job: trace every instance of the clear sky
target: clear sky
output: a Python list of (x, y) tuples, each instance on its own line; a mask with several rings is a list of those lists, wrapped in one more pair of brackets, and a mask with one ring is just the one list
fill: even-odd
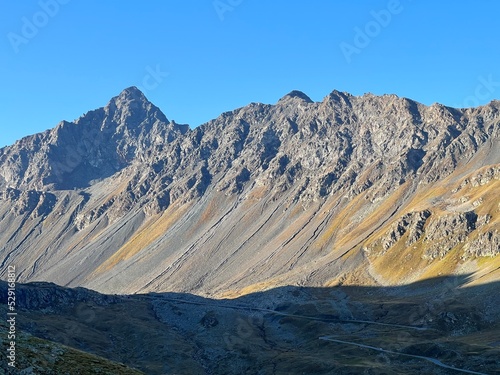
[(132, 85), (140, 86), (151, 101), (161, 108), (167, 118), (196, 127), (226, 111), (254, 102), (273, 103), (293, 89), (301, 90), (318, 102), (335, 89), (358, 95), (368, 92), (377, 94), (392, 93), (428, 104), (436, 102), (461, 107), (483, 104), (500, 97), (500, 34), (498, 27), (500, 0), (471, 1), (387, 0), (358, 1), (321, 0), (155, 0), (141, 1), (111, 0), (0, 0), (0, 125), (0, 147), (12, 143), (18, 138), (54, 127), (60, 120), (73, 120), (89, 110), (103, 106), (123, 89)]

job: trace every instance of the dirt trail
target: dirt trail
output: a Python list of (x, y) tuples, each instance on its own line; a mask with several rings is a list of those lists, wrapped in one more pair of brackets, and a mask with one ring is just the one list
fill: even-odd
[(398, 355), (411, 357), (425, 360), (430, 362), (438, 366), (448, 369), (454, 370), (460, 372), (472, 374), (485, 375), (489, 375), (487, 374), (464, 369), (456, 368), (452, 366), (447, 365), (438, 360), (434, 358), (404, 353), (387, 350), (371, 346), (342, 340), (332, 339), (331, 336), (323, 336), (318, 338), (321, 340), (328, 341), (351, 345), (374, 350), (381, 352)]

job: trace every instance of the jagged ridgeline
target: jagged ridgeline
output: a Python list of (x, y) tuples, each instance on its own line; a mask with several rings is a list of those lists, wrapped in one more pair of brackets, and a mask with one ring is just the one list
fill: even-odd
[(194, 129), (171, 121), (136, 88), (131, 86), (103, 107), (89, 112), (73, 122), (63, 121), (51, 130), (22, 139), (11, 146), (0, 149), (0, 277), (5, 279), (8, 264), (16, 264), (20, 281), (49, 281), (68, 286), (82, 286), (108, 293), (128, 293), (157, 291), (193, 292), (201, 295), (232, 296), (283, 285), (331, 286), (339, 284), (390, 285), (407, 283), (447, 274), (473, 273), (470, 283), (482, 283), (500, 278), (500, 102), (494, 101), (479, 108), (455, 109), (436, 104), (429, 106), (392, 95), (355, 97), (335, 90), (320, 103), (295, 90), (273, 105), (253, 103), (226, 113)]

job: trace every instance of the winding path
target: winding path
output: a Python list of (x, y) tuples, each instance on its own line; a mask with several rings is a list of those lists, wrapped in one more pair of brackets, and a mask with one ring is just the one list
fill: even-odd
[[(252, 307), (251, 306), (224, 304), (220, 304), (192, 301), (181, 299), (160, 297), (162, 298), (154, 298), (161, 301), (165, 301), (188, 304), (212, 306), (220, 308), (226, 308), (238, 310), (257, 311), (278, 315), (327, 322), (350, 323), (379, 325), (410, 329), (421, 331), (429, 330), (433, 330), (432, 328), (384, 323), (363, 320), (327, 319), (309, 316), (290, 314), (277, 311), (270, 309)], [(330, 338), (333, 336), (320, 336), (320, 340), (335, 342), (343, 344), (347, 344), (391, 354), (411, 357), (428, 361), (440, 367), (464, 373), (480, 375), (487, 375), (489, 374), (449, 366), (434, 358), (392, 351), (368, 345)]]
[(438, 360), (434, 358), (404, 353), (387, 350), (368, 345), (351, 342), (342, 340), (332, 339), (331, 336), (322, 336), (318, 338), (321, 340), (335, 342), (343, 344), (353, 345), (364, 348), (375, 350), (381, 352), (410, 357), (421, 359), (428, 361), (438, 366), (448, 369), (454, 370), (460, 372), (471, 374), (484, 375), (489, 375), (484, 373), (463, 369), (458, 368), (447, 365)]
[(386, 326), (395, 327), (423, 331), (433, 330), (435, 329), (421, 326), (417, 326), (394, 324), (371, 321), (352, 319), (325, 318), (321, 318), (310, 316), (291, 314), (286, 313), (270, 309), (242, 305), (220, 304), (203, 302), (193, 301), (182, 299), (163, 297), (153, 297), (159, 301), (164, 301), (196, 305), (217, 307), (218, 308), (224, 308), (237, 310), (256, 311), (278, 315), (325, 322), (361, 324), (366, 324)]

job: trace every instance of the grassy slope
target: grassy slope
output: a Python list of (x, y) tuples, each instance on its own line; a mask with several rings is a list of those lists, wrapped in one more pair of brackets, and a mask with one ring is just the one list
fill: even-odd
[[(108, 374), (139, 375), (144, 373), (120, 363), (114, 362), (102, 357), (75, 349), (58, 343), (36, 337), (18, 330), (16, 340), (16, 365), (15, 369), (8, 366), (8, 362), (4, 349), (0, 354), (0, 370), (2, 373), (15, 374), (23, 370), (26, 374), (30, 373), (37, 374), (56, 375), (99, 374), (103, 375)], [(0, 340), (2, 348), (8, 348), (6, 335), (2, 334)], [(7, 332), (7, 326), (3, 320), (0, 324), (2, 331)]]

